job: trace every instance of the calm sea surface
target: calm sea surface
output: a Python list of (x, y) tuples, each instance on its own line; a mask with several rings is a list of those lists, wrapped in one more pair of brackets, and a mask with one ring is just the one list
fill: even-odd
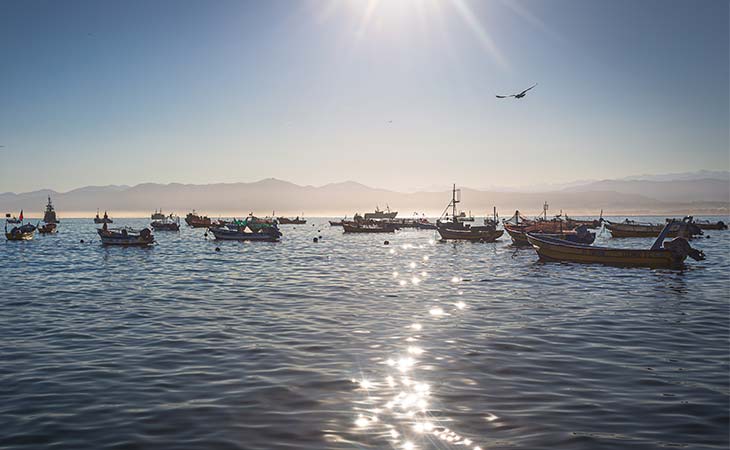
[[(101, 247), (92, 220), (63, 220), (59, 235), (0, 244), (0, 449), (476, 449), (727, 449), (729, 445), (730, 357), (730, 231), (711, 231), (691, 244), (706, 251), (707, 261), (689, 261), (686, 270), (627, 269), (538, 262), (533, 249), (515, 250), (506, 235), (496, 244), (438, 243), (433, 231), (404, 230), (393, 235), (346, 235), (320, 218), (304, 226), (283, 226), (284, 237), (280, 243), (241, 243), (206, 240), (202, 229), (155, 233), (159, 245), (149, 249)], [(611, 239), (607, 230), (596, 240), (598, 245), (649, 247), (651, 239)], [(149, 220), (119, 220), (114, 225), (142, 226)]]

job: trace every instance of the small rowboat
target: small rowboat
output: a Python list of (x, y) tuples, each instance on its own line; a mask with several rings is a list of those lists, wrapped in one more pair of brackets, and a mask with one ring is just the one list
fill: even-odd
[(528, 240), (538, 253), (540, 259), (544, 261), (551, 261), (581, 263), (659, 268), (681, 267), (687, 256), (699, 261), (704, 259), (704, 254), (690, 246), (686, 239), (680, 237), (665, 243), (664, 240), (671, 224), (667, 224), (657, 240), (649, 250), (637, 249), (627, 249), (600, 247), (594, 247), (586, 244), (570, 243), (563, 240), (527, 233)]
[[(605, 221), (605, 226), (611, 233), (612, 237), (617, 238), (646, 237), (657, 237), (665, 228), (664, 224), (641, 223), (627, 219), (623, 222), (619, 223)], [(670, 221), (672, 225), (666, 237), (680, 237), (691, 238), (692, 236), (702, 234), (701, 230), (693, 221), (692, 217), (687, 217), (681, 221), (675, 220)]]
[(147, 246), (154, 243), (154, 238), (150, 230), (147, 228), (137, 231), (131, 228), (109, 229), (105, 227), (97, 230), (103, 245), (132, 246)]
[(694, 222), (700, 229), (705, 230), (727, 230), (729, 226), (722, 221), (715, 222), (711, 222), (708, 220), (699, 220)]
[(278, 217), (277, 220), (280, 225), (287, 225), (291, 224), (298, 225), (306, 224), (307, 220), (298, 216), (297, 217), (293, 219), (285, 217)]
[(9, 231), (7, 231), (7, 227), (6, 225), (5, 234), (7, 241), (19, 241), (32, 240), (37, 227), (31, 224), (26, 224), (19, 227), (14, 227)]
[(377, 223), (376, 221), (372, 221), (365, 223), (343, 221), (342, 225), (345, 233), (393, 233), (398, 228), (396, 224), (388, 222), (383, 222)]
[(570, 242), (585, 244), (591, 244), (595, 241), (596, 234), (588, 231), (585, 226), (581, 226), (574, 230), (555, 232), (543, 232), (531, 227), (512, 226), (505, 224), (504, 228), (510, 236), (515, 246), (531, 246), (527, 238), (527, 233), (544, 237), (549, 237), (564, 240)]

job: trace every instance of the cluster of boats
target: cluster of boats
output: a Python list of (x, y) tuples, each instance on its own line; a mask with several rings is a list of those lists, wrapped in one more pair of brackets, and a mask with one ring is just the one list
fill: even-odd
[[(330, 225), (342, 227), (345, 233), (392, 233), (404, 228), (435, 230), (443, 240), (459, 240), (481, 242), (495, 242), (506, 232), (516, 247), (523, 246), (533, 248), (541, 260), (633, 266), (670, 267), (681, 265), (687, 257), (699, 260), (704, 259), (704, 253), (689, 246), (689, 240), (703, 234), (703, 230), (722, 230), (728, 228), (726, 223), (695, 220), (691, 217), (680, 219), (667, 219), (664, 224), (643, 223), (627, 219), (622, 222), (614, 222), (604, 219), (602, 212), (598, 219), (582, 220), (574, 219), (562, 214), (549, 218), (547, 202), (543, 207), (543, 214), (533, 219), (527, 219), (516, 210), (513, 216), (500, 222), (495, 208), (491, 217), (485, 218), (482, 225), (474, 225), (473, 215), (458, 210), (457, 206), (461, 201), (461, 194), (454, 184), (451, 199), (438, 221), (431, 222), (424, 216), (407, 219), (397, 219), (397, 211), (376, 209), (363, 215), (355, 214), (352, 220), (329, 221)], [(184, 222), (192, 228), (205, 228), (205, 238), (210, 235), (219, 240), (254, 241), (278, 241), (283, 236), (279, 225), (306, 224), (306, 219), (271, 216), (260, 218), (250, 214), (244, 219), (214, 220), (193, 211), (185, 216)], [(97, 212), (94, 223), (103, 225), (97, 232), (103, 245), (146, 246), (156, 243), (152, 231), (180, 231), (181, 218), (173, 214), (164, 214), (160, 208), (152, 213), (150, 227), (139, 230), (127, 227), (111, 228), (107, 225), (114, 223), (105, 210), (103, 217)], [(23, 223), (23, 210), (17, 219), (6, 214), (5, 235), (9, 241), (31, 240), (36, 232), (43, 234), (56, 233), (59, 221), (49, 196), (42, 224)], [(596, 236), (595, 229), (604, 228), (615, 238), (657, 238), (649, 249), (610, 248), (593, 246)]]

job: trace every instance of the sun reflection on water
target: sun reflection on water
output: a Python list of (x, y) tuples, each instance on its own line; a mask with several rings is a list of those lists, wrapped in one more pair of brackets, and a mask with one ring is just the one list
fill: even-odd
[[(432, 414), (438, 410), (431, 406), (432, 386), (418, 375), (419, 364), (429, 355), (428, 348), (421, 343), (421, 334), (427, 326), (429, 321), (446, 320), (469, 309), (467, 303), (463, 300), (443, 302), (436, 299), (420, 313), (420, 320), (405, 326), (405, 336), (394, 336), (399, 340), (405, 341), (406, 345), (381, 362), (384, 373), (374, 379), (361, 378), (352, 380), (367, 396), (365, 403), (367, 407), (359, 407), (354, 421), (355, 429), (375, 433), (388, 440), (394, 448), (409, 450), (446, 446), (458, 446), (471, 450), (481, 450), (480, 446), (474, 444), (473, 438), (465, 437), (445, 426), (450, 419)], [(418, 289), (422, 283), (440, 282), (429, 277), (427, 270), (430, 260), (428, 254), (418, 258), (420, 264), (412, 260), (406, 264), (408, 273), (401, 274), (398, 270), (392, 270), (392, 279), (402, 286), (410, 285), (409, 289)], [(458, 274), (449, 279), (440, 281), (458, 285), (464, 281)], [(402, 244), (400, 249), (420, 251), (424, 246), (417, 247), (410, 244)], [(445, 361), (444, 356), (432, 355), (432, 361)], [(489, 414), (484, 418), (490, 422), (497, 419), (497, 415)], [(456, 293), (461, 296), (464, 290), (458, 289)], [(394, 250), (390, 248), (389, 253), (394, 254)], [(430, 240), (432, 246), (436, 241)]]

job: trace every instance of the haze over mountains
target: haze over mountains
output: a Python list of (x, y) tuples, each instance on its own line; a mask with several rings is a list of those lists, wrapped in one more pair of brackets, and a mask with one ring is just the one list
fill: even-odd
[[(193, 209), (214, 216), (241, 216), (252, 212), (259, 215), (275, 214), (317, 216), (341, 216), (373, 210), (377, 206), (384, 208), (388, 205), (402, 217), (408, 217), (416, 213), (438, 216), (452, 197), (448, 188), (406, 193), (370, 187), (360, 183), (350, 181), (319, 186), (303, 186), (272, 178), (249, 183), (223, 183), (199, 185), (174, 183), (168, 184), (145, 183), (134, 186), (89, 186), (62, 193), (46, 190), (18, 194), (0, 193), (0, 211), (17, 213), (22, 208), (28, 217), (39, 217), (50, 194), (60, 217), (83, 217), (93, 215), (97, 209), (108, 210), (113, 217), (130, 216), (146, 216), (156, 208), (183, 215)], [(555, 189), (513, 191), (479, 190), (462, 187), (462, 209), (472, 211), (474, 215), (486, 215), (495, 205), (503, 216), (517, 209), (526, 214), (537, 214), (547, 201), (553, 213), (562, 210), (571, 215), (597, 215), (602, 209), (606, 215), (653, 214), (728, 214), (730, 210), (730, 171), (703, 171), (694, 173), (629, 177), (622, 179), (569, 183)]]

